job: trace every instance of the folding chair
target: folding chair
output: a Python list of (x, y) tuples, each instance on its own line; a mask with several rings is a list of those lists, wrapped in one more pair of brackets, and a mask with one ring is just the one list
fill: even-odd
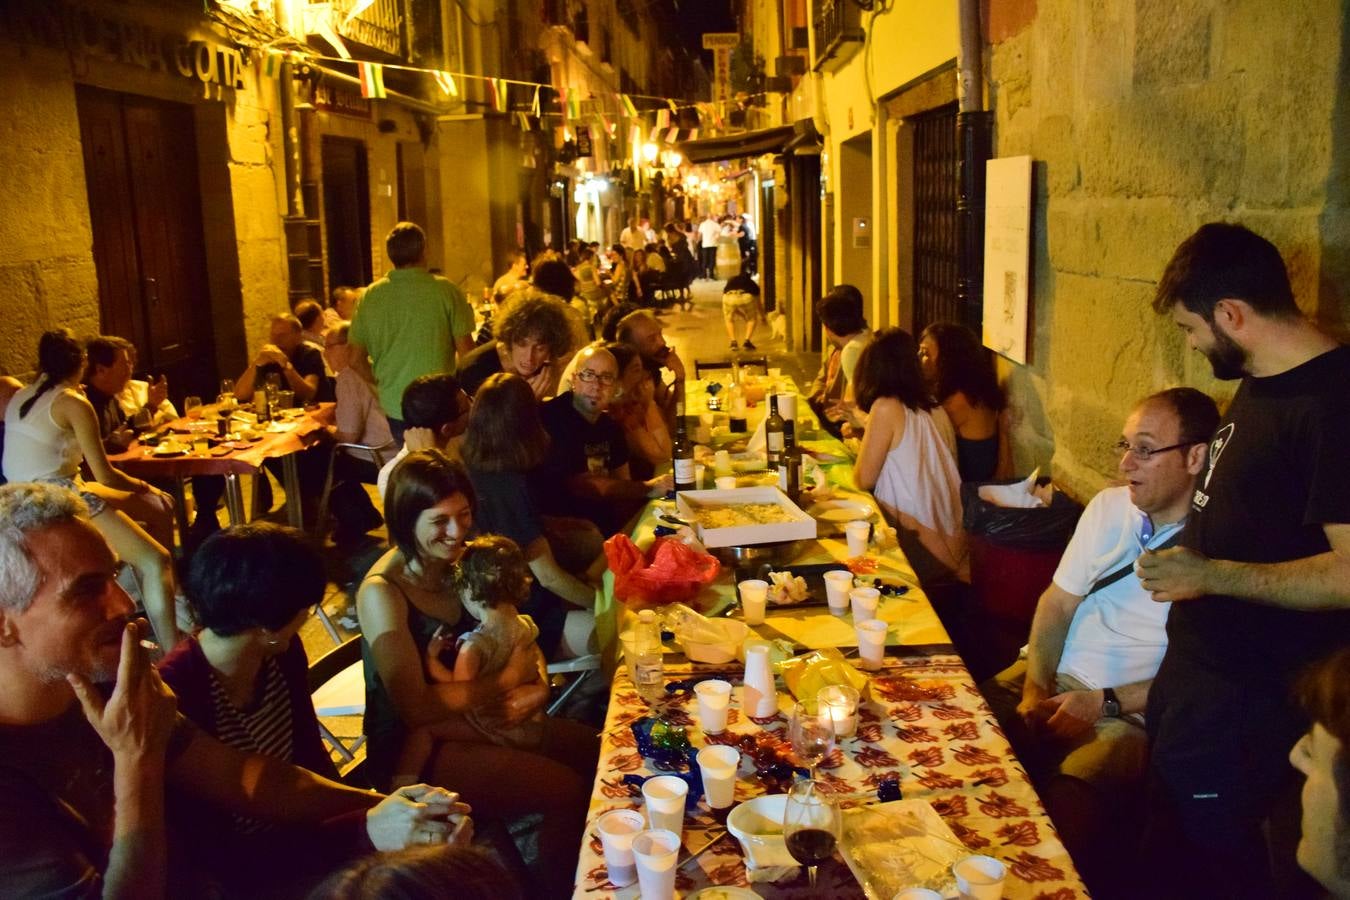
[(339, 771), (345, 777), (358, 766), (355, 755), (365, 741), (364, 734), (348, 745), (344, 744), (322, 721), (323, 717), (365, 715), (365, 685), (360, 636), (354, 636), (314, 661), (308, 669), (308, 685), (322, 737), (332, 746), (342, 760)]
[(554, 715), (591, 674), (601, 668), (601, 658), (597, 653), (572, 659), (549, 663), (546, 670), (552, 682), (554, 676), (561, 676), (567, 674), (576, 674), (577, 677), (566, 684), (555, 699), (551, 701), (546, 710), (548, 715)]
[(383, 445), (375, 446), (353, 443), (336, 443), (332, 449), (314, 527), (316, 539), (322, 540), (328, 524), (328, 516), (336, 462), (339, 454), (345, 452), (355, 456), (367, 458), (374, 463), (377, 469), (381, 468), (387, 460), (395, 456), (400, 445), (395, 441), (391, 441)]

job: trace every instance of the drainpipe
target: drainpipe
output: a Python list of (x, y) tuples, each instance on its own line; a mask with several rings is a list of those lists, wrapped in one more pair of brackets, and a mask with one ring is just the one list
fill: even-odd
[(958, 254), (957, 299), (963, 322), (979, 335), (982, 328), (986, 162), (992, 157), (992, 114), (984, 109), (982, 59), (984, 45), (980, 31), (980, 0), (959, 0), (958, 113), (957, 117), (958, 145), (958, 194), (957, 198)]
[[(301, 144), (296, 106), (292, 64), (283, 57), (278, 80), (280, 96), (280, 114), (282, 127), (284, 171), (287, 217), (296, 217), (304, 215), (300, 176), (301, 162)], [(293, 34), (290, 4), (287, 0), (278, 0), (274, 6), (278, 25), (288, 33)]]

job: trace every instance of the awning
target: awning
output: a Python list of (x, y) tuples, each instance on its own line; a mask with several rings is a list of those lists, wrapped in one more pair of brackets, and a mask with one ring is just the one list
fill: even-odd
[(678, 150), (690, 163), (699, 164), (746, 157), (754, 157), (769, 153), (780, 153), (795, 135), (794, 125), (787, 125), (770, 128), (683, 142), (676, 145)]

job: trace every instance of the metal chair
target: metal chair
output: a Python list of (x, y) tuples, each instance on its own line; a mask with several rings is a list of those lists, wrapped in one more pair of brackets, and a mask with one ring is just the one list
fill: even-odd
[(332, 746), (343, 761), (338, 770), (345, 777), (358, 765), (355, 755), (365, 741), (364, 734), (347, 746), (322, 721), (323, 717), (365, 715), (365, 685), (362, 661), (361, 640), (359, 635), (350, 638), (314, 661), (309, 667), (307, 681), (322, 737)]
[(597, 653), (547, 664), (546, 669), (551, 681), (566, 674), (576, 674), (577, 677), (570, 681), (562, 688), (557, 697), (550, 702), (546, 711), (548, 715), (554, 715), (590, 675), (601, 668), (601, 658)]
[(400, 445), (395, 441), (391, 441), (383, 445), (375, 446), (353, 443), (335, 443), (331, 452), (314, 527), (316, 539), (322, 540), (328, 524), (328, 516), (336, 462), (339, 454), (344, 452), (354, 456), (367, 458), (374, 463), (377, 469), (381, 468), (387, 460), (397, 454)]
[(761, 355), (709, 360), (695, 360), (694, 366), (696, 379), (702, 379), (704, 371), (725, 370), (732, 370), (734, 364), (739, 364), (742, 370), (751, 369), (760, 369), (764, 375), (768, 374), (768, 361), (766, 356)]

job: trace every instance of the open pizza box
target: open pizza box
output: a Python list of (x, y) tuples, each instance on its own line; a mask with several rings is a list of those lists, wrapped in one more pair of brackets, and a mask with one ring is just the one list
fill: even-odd
[[(678, 492), (676, 500), (679, 516), (691, 524), (704, 547), (715, 548), (784, 542), (816, 538), (816, 520), (795, 504), (778, 488), (769, 485), (722, 490), (699, 490)], [(715, 524), (705, 521), (710, 517), (725, 519), (726, 524)], [(774, 506), (777, 510), (767, 510), (765, 506)]]

